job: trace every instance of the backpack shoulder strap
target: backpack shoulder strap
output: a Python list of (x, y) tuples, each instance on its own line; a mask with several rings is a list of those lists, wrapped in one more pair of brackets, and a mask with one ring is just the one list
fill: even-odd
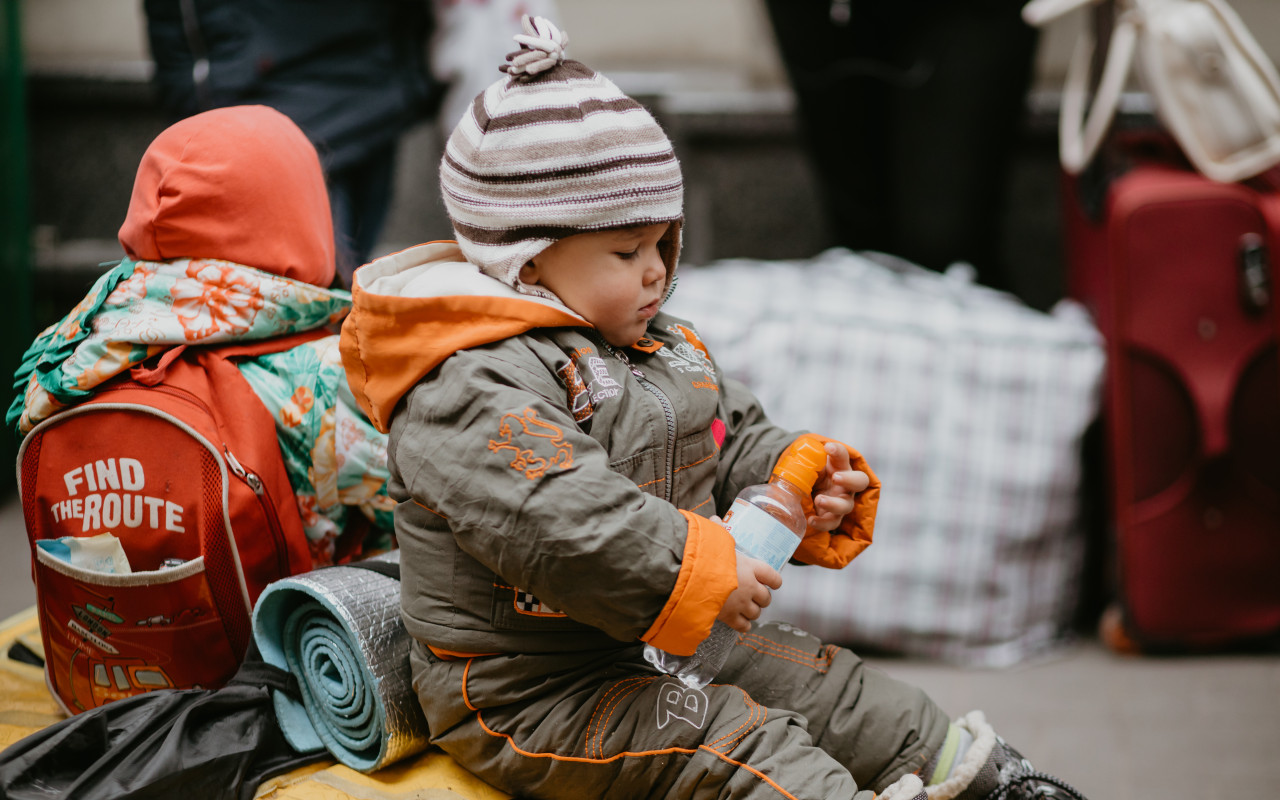
[(321, 328), (262, 340), (207, 347), (209, 351), (217, 353), (224, 358), (247, 357), (282, 352), (305, 343), (331, 335), (327, 330)]

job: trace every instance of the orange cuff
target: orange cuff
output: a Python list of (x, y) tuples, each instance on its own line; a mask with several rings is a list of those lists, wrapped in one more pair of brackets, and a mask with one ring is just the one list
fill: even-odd
[(737, 586), (737, 569), (733, 538), (723, 526), (689, 511), (681, 510), (689, 526), (681, 568), (674, 588), (656, 621), (640, 638), (660, 649), (675, 655), (691, 655), (708, 635), (728, 596)]
[[(880, 482), (859, 452), (839, 441), (811, 433), (801, 436), (784, 451), (783, 457), (801, 441), (810, 440), (823, 445), (830, 441), (846, 448), (853, 469), (865, 472), (869, 479), (868, 487), (856, 495), (854, 510), (844, 518), (838, 528), (832, 531), (820, 531), (809, 528), (793, 557), (803, 563), (835, 569), (843, 568), (871, 544), (880, 490)], [(805, 497), (805, 514), (813, 514), (812, 497)]]

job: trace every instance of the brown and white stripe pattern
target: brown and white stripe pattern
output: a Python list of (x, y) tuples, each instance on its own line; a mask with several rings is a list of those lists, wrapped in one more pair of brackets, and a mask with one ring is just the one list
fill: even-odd
[[(487, 273), (522, 291), (533, 291), (518, 280), (520, 267), (556, 240), (580, 232), (682, 220), (683, 179), (672, 146), (656, 120), (637, 102), (623, 94), (611, 81), (577, 61), (565, 60), (536, 75), (515, 75), (496, 82), (480, 95), (452, 133), (445, 150), (440, 171), (444, 201), (463, 253)], [(674, 225), (668, 249), (668, 271), (673, 273), (679, 249), (679, 225)]]

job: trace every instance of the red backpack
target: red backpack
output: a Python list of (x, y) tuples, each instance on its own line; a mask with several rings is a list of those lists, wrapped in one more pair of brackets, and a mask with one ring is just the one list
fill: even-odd
[[(19, 450), (19, 488), (29, 540), (48, 685), (63, 708), (71, 714), (157, 688), (219, 688), (234, 674), (250, 644), (252, 606), (268, 582), (312, 568), (302, 522), (276, 438), (274, 419), (229, 358), (285, 350), (315, 334), (225, 348), (173, 348), (153, 368), (138, 367), (106, 384), (93, 398), (42, 421), (25, 438)], [(125, 575), (73, 566), (61, 537), (90, 537), (105, 533), (117, 536), (130, 566)]]

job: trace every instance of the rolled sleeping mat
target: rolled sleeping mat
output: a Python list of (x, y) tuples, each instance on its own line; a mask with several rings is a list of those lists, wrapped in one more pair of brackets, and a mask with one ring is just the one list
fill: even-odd
[(363, 561), (369, 568), (337, 565), (275, 581), (261, 593), (253, 614), (253, 635), (264, 661), (289, 671), (298, 679), (303, 699), (301, 703), (280, 692), (272, 692), (276, 715), (286, 739), (299, 753), (327, 749), (337, 761), (360, 772), (370, 772), (420, 752), (428, 746), (428, 726), (413, 688), (409, 660), (410, 638), (399, 616), (400, 582), (371, 568), (398, 568), (399, 550)]

